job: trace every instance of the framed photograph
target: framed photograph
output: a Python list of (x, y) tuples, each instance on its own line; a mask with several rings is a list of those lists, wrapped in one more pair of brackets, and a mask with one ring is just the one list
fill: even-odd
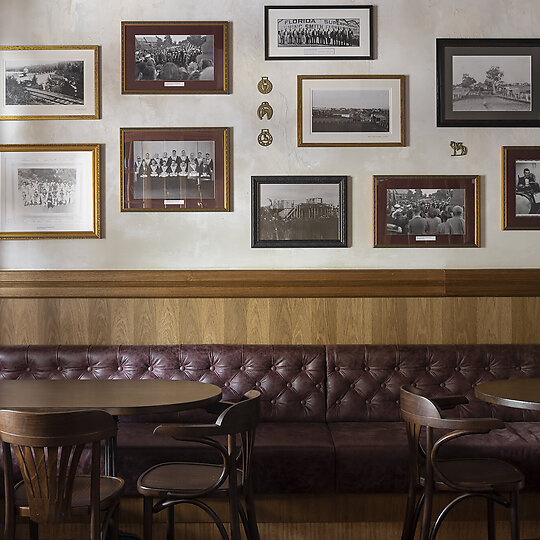
[(478, 192), (478, 176), (401, 176), (374, 176), (374, 227), (375, 247), (479, 247), (478, 214), (479, 199)]
[(229, 22), (122, 22), (122, 94), (144, 94), (148, 93), (171, 94), (225, 94), (229, 93)]
[(445, 127), (529, 127), (540, 126), (540, 39), (437, 39), (437, 125)]
[(100, 144), (10, 145), (0, 145), (0, 239), (67, 238), (101, 238), (100, 202)]
[(99, 46), (0, 46), (0, 68), (2, 72), (0, 76), (0, 120), (76, 119), (96, 119), (100, 117), (99, 69)]
[(347, 176), (252, 176), (252, 247), (347, 247)]
[(230, 128), (216, 128), (120, 128), (121, 160), (121, 211), (229, 211)]
[(265, 6), (265, 60), (340, 60), (373, 59), (373, 6), (332, 6)]
[(404, 96), (405, 76), (401, 75), (299, 75), (297, 80), (298, 100), (297, 112), (298, 134), (298, 146), (315, 147), (335, 146), (340, 147), (367, 146), (405, 146)]
[(513, 230), (540, 229), (540, 146), (504, 146), (502, 150), (503, 176), (503, 230)]

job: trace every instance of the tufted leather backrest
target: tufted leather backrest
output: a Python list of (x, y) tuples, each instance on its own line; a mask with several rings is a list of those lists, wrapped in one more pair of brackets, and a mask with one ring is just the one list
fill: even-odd
[[(145, 379), (149, 378), (191, 380), (211, 383), (221, 387), (224, 400), (238, 400), (249, 390), (256, 389), (262, 392), (261, 409), (261, 420), (324, 422), (326, 409), (325, 400), (325, 350), (323, 346), (253, 345), (173, 345), (167, 346), (0, 346), (0, 378), (9, 379)], [(140, 416), (138, 420), (174, 421), (179, 419), (177, 414)]]
[(431, 397), (448, 394), (464, 394), (469, 400), (469, 404), (461, 406), (456, 410), (456, 415), (471, 417), (495, 416), (505, 421), (540, 421), (540, 413), (499, 406), (493, 406), (475, 398), (474, 385), (496, 379), (528, 377), (540, 377), (540, 345), (411, 345), (407, 346), (385, 345), (337, 345), (327, 347), (327, 421), (395, 421), (400, 419), (399, 392), (401, 386), (407, 384), (412, 385), (425, 395)]

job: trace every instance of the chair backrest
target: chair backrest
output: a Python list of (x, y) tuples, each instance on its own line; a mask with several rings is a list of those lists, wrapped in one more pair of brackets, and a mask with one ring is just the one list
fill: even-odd
[(39, 412), (0, 410), (0, 438), (2, 442), (4, 465), (4, 478), (7, 509), (13, 509), (14, 493), (11, 453), (12, 448), (18, 461), (26, 490), (31, 519), (39, 523), (55, 524), (70, 520), (73, 486), (77, 468), (84, 448), (90, 442), (92, 446), (91, 486), (91, 505), (99, 505), (100, 459), (100, 441), (116, 435), (116, 423), (111, 415), (103, 411), (95, 410), (85, 411)]

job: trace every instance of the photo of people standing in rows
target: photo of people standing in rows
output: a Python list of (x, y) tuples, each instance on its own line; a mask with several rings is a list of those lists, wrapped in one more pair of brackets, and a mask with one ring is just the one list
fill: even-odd
[(158, 80), (169, 81), (214, 80), (214, 35), (135, 35), (135, 80)]
[(140, 199), (172, 200), (187, 199), (209, 199), (214, 198), (215, 177), (214, 172), (214, 141), (135, 141), (133, 145), (134, 154), (133, 173), (133, 198)]
[(465, 189), (389, 189), (387, 193), (386, 224), (388, 234), (433, 235), (465, 235)]
[(279, 47), (319, 47), (323, 46), (344, 47), (358, 47), (360, 38), (360, 19), (346, 18), (348, 19), (278, 19), (277, 24), (278, 38), (277, 42)]

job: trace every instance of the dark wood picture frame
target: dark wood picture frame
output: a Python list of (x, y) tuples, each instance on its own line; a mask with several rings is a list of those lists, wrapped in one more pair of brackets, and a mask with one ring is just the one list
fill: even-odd
[[(230, 127), (179, 127), (177, 128), (120, 128), (121, 179), (121, 211), (229, 211), (230, 177)], [(188, 163), (181, 164), (183, 154)], [(172, 161), (176, 161), (176, 166), (172, 167)]]
[[(507, 39), (438, 38), (436, 44), (437, 68), (437, 127), (540, 127), (540, 39)], [(509, 77), (505, 82), (505, 66), (513, 67)], [(455, 77), (459, 78), (461, 73), (461, 83), (454, 85)]]
[(504, 230), (540, 230), (540, 187), (538, 175), (540, 174), (540, 146), (502, 146), (503, 227)]
[[(474, 175), (376, 175), (374, 179), (374, 247), (479, 247), (479, 177)], [(420, 233), (408, 233), (408, 228), (415, 207), (425, 211), (438, 206), (444, 209), (437, 215), (442, 226), (450, 217), (462, 217), (464, 231), (463, 235), (455, 232), (460, 226), (456, 221), (452, 222), (453, 229), (445, 227), (432, 232), (428, 230)], [(438, 199), (437, 193), (425, 193), (424, 190), (436, 191), (448, 197), (446, 201), (442, 198)], [(414, 194), (413, 199), (408, 191), (422, 190), (421, 194)], [(452, 216), (450, 214), (457, 205), (461, 208), (461, 214), (457, 209)], [(430, 229), (434, 226), (434, 222), (429, 224)], [(457, 190), (465, 193), (453, 193)]]
[[(265, 7), (265, 60), (369, 60), (374, 58), (373, 13), (373, 5), (298, 5), (294, 6), (272, 5)], [(357, 39), (342, 21), (347, 21), (347, 15), (352, 20), (353, 14), (358, 17), (358, 46), (350, 42)], [(291, 21), (295, 21), (291, 26), (291, 31), (286, 33), (279, 29), (279, 14), (283, 15), (290, 13)], [(351, 33), (348, 37), (337, 33), (344, 30)], [(332, 28), (325, 32), (322, 24), (327, 24)], [(336, 20), (334, 24), (326, 22), (333, 19)], [(319, 23), (317, 17), (318, 17), (326, 23)], [(279, 55), (280, 47), (284, 51)]]
[[(251, 213), (252, 225), (251, 229), (252, 237), (251, 248), (274, 247), (348, 247), (347, 240), (347, 176), (252, 176), (252, 204)], [(261, 205), (263, 200), (270, 200), (270, 204), (263, 209)], [(272, 224), (265, 228), (262, 221), (266, 215), (265, 221)], [(325, 202), (325, 196), (327, 201), (337, 201), (337, 206), (331, 202)], [(295, 190), (294, 186), (306, 186)], [(291, 235), (294, 238), (284, 238)], [(264, 237), (271, 235), (275, 238)]]
[[(212, 21), (164, 22), (122, 22), (122, 94), (230, 94), (230, 22)], [(197, 50), (187, 39), (191, 47), (170, 45), (171, 54), (177, 55), (181, 54), (188, 71), (195, 61), (199, 68), (189, 73), (179, 72), (173, 64), (165, 74), (152, 79), (150, 74), (146, 76), (136, 64), (136, 36), (149, 36), (149, 41), (147, 53), (155, 64), (153, 73), (163, 73), (159, 68), (159, 57), (153, 51), (159, 52), (159, 47), (153, 43), (155, 38), (161, 36), (184, 36), (188, 37), (205, 36), (206, 40)], [(209, 36), (213, 36), (211, 66), (207, 66), (209, 53), (205, 48)], [(189, 56), (199, 51), (200, 54), (191, 60)]]

